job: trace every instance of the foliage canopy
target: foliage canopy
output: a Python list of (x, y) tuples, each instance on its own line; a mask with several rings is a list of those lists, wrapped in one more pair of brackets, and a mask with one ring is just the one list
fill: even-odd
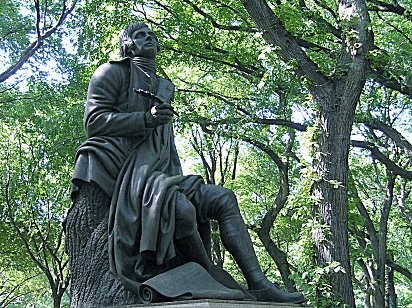
[[(129, 23), (142, 19), (153, 28), (161, 43), (158, 72), (175, 83), (178, 89), (174, 103), (179, 115), (174, 122), (180, 139), (191, 141), (181, 146), (182, 161), (203, 174), (208, 182), (227, 186), (237, 193), (241, 209), (252, 235), (264, 269), (288, 290), (302, 289), (312, 305), (323, 306), (354, 303), (358, 305), (381, 307), (409, 306), (412, 302), (411, 283), (412, 219), (411, 190), (411, 114), (412, 72), (411, 1), (346, 1), (312, 0), (288, 1), (238, 0), (70, 1), (62, 0), (29, 2), (2, 0), (0, 8), (1, 68), (0, 77), (0, 179), (1, 183), (0, 206), (0, 304), (25, 305), (31, 301), (47, 306), (35, 295), (39, 289), (50, 294), (57, 307), (67, 287), (66, 257), (63, 252), (61, 223), (70, 204), (70, 178), (75, 150), (83, 139), (82, 110), (89, 78), (98, 65), (118, 56), (118, 32)], [(340, 233), (333, 220), (340, 208), (345, 214), (341, 232), (349, 234), (347, 249), (335, 251), (330, 246), (331, 258), (322, 255), (318, 235), (324, 236), (337, 246)], [(214, 261), (237, 273), (218, 241), (214, 246)], [(348, 293), (340, 297), (333, 284), (344, 276), (352, 276), (341, 285), (350, 285)], [(336, 258), (335, 254), (346, 254), (347, 260)]]

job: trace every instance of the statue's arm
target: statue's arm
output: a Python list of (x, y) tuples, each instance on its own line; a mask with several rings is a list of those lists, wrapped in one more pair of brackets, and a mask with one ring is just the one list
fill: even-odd
[(124, 72), (124, 67), (114, 65), (107, 63), (99, 67), (93, 75), (89, 84), (84, 120), (87, 137), (100, 136), (136, 136), (146, 134), (149, 129), (145, 127), (145, 122), (144, 120), (145, 112), (125, 112), (119, 109), (119, 99), (122, 95), (121, 91), (127, 91), (127, 87), (124, 83), (128, 82), (127, 69)]

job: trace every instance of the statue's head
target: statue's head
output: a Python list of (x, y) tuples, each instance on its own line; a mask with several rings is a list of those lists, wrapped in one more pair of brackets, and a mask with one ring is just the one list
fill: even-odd
[(122, 57), (133, 57), (138, 56), (143, 57), (150, 58), (154, 59), (160, 50), (160, 46), (158, 40), (156, 36), (153, 32), (145, 23), (141, 22), (136, 22), (126, 27), (120, 34), (120, 51)]

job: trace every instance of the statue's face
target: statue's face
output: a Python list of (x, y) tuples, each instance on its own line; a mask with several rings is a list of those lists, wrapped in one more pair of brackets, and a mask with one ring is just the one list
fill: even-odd
[(132, 34), (132, 39), (135, 45), (131, 48), (130, 52), (133, 56), (137, 56), (149, 58), (154, 59), (156, 56), (159, 48), (159, 44), (155, 35), (148, 27), (144, 27), (137, 30)]

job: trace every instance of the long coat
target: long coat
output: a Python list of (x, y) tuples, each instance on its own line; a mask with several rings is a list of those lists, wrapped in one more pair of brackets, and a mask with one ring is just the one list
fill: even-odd
[[(73, 181), (73, 195), (79, 188), (81, 181), (97, 183), (111, 199), (109, 226), (109, 253), (111, 270), (129, 288), (136, 289), (140, 282), (163, 272), (179, 263), (173, 242), (175, 231), (175, 210), (178, 193), (183, 193), (190, 198), (202, 181), (198, 176), (183, 176), (174, 141), (174, 136), (171, 123), (154, 128), (145, 128), (144, 116), (154, 103), (151, 99), (138, 94), (133, 89), (140, 89), (156, 93), (164, 101), (170, 103), (174, 93), (174, 84), (159, 76), (155, 81), (134, 65), (130, 59), (126, 58), (121, 61), (106, 63), (99, 67), (92, 76), (89, 86), (84, 120), (87, 139), (77, 151)], [(194, 232), (192, 229), (185, 232)]]

